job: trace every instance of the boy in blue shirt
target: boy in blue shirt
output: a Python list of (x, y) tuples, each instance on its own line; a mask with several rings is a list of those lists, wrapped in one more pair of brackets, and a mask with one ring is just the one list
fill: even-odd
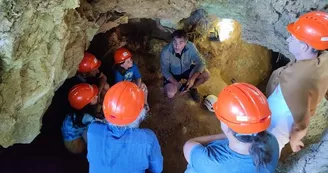
[(133, 64), (132, 56), (131, 52), (128, 49), (124, 48), (120, 48), (116, 50), (114, 55), (115, 67), (114, 73), (115, 77), (115, 83), (117, 83), (121, 81), (128, 81), (133, 82), (140, 88), (141, 88), (144, 93), (145, 97), (145, 108), (147, 112), (150, 110), (147, 99), (148, 95), (148, 91), (146, 85), (142, 82), (141, 77), (141, 75), (137, 66), (134, 62)]

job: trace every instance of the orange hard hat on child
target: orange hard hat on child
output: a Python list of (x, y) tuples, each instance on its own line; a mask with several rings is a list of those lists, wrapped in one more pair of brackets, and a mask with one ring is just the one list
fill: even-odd
[(103, 103), (103, 110), (106, 120), (111, 123), (117, 125), (126, 125), (131, 123), (136, 120), (144, 107), (144, 94), (142, 90), (135, 84), (131, 82), (127, 81), (124, 81), (117, 83), (108, 90), (105, 96)]
[(312, 47), (317, 50), (323, 50), (328, 49), (328, 13), (317, 11), (313, 11), (315, 12), (310, 12), (303, 15), (299, 17), (299, 19), (293, 23), (292, 23), (287, 26), (287, 30), (299, 40), (304, 42), (308, 44)]
[(258, 133), (264, 131), (269, 127), (271, 118), (271, 112), (268, 105), (266, 98), (263, 93), (254, 86), (249, 84), (243, 83), (236, 83), (231, 85), (224, 88), (218, 96), (218, 99), (214, 106), (215, 113), (218, 119), (227, 125), (231, 129), (235, 132), (241, 134), (251, 134)]
[(68, 95), (68, 99), (71, 106), (76, 109), (81, 109), (90, 103), (94, 97), (98, 94), (98, 89), (96, 85), (91, 85), (86, 83), (82, 83), (76, 85), (71, 88)]
[(101, 64), (101, 61), (96, 58), (93, 54), (86, 52), (84, 53), (84, 57), (79, 65), (78, 72), (82, 72), (86, 73), (87, 72), (91, 72), (91, 71), (99, 68)]
[(127, 59), (131, 58), (132, 56), (132, 55), (128, 49), (124, 48), (120, 48), (116, 50), (114, 56), (115, 65), (116, 64), (118, 64), (123, 62)]

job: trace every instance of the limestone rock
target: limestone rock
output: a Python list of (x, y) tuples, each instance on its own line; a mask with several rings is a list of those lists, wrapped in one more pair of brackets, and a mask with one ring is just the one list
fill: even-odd
[(328, 162), (327, 153), (326, 153), (328, 149), (328, 131), (326, 131), (323, 136), (321, 140), (317, 143), (313, 144), (312, 145), (296, 154), (297, 155), (290, 156), (284, 164), (279, 165), (276, 172), (279, 173), (284, 173), (286, 172), (291, 173), (295, 173), (312, 172), (321, 173), (328, 172)]
[(1, 28), (0, 36), (2, 45), (0, 49), (1, 62), (0, 107), (1, 110), (0, 123), (0, 145), (4, 147), (10, 146), (14, 143), (28, 143), (32, 141), (39, 132), (41, 125), (41, 117), (51, 102), (55, 89), (59, 87), (68, 76), (72, 76), (76, 71), (78, 63), (82, 58), (86, 43), (86, 33), (82, 26), (86, 24), (75, 10), (69, 10), (75, 8), (79, 5), (79, 1), (62, 0), (48, 2), (42, 1), (6, 1), (2, 3), (1, 9), (5, 9), (5, 15), (1, 15)]
[(156, 55), (159, 55), (163, 47), (167, 44), (168, 44), (167, 42), (157, 39), (151, 39), (149, 45), (150, 43), (150, 48), (149, 53)]
[(291, 1), (287, 0), (246, 0), (242, 1), (222, 0), (204, 0), (199, 2), (196, 6), (206, 9), (210, 14), (214, 14), (220, 18), (228, 18), (237, 20), (242, 26), (243, 39), (248, 42), (258, 44), (266, 47), (274, 51), (282, 53), (289, 58), (294, 58), (290, 53), (289, 54), (286, 40), (288, 36), (286, 29), (287, 24), (296, 20), (298, 16), (306, 12), (316, 10), (327, 11), (327, 1), (307, 0), (308, 1), (300, 0)]
[[(268, 49), (264, 48), (264, 47), (247, 43), (241, 40), (241, 26), (235, 21), (233, 25), (234, 29), (228, 39), (222, 42), (213, 42), (208, 40), (207, 38), (198, 40), (195, 43), (206, 60), (207, 62), (208, 68), (212, 69), (214, 68), (218, 68), (225, 83), (230, 84), (232, 80), (239, 82), (245, 82), (250, 83), (254, 85), (258, 85), (260, 83), (270, 75), (271, 67), (271, 55)], [(211, 84), (215, 86), (215, 83)]]

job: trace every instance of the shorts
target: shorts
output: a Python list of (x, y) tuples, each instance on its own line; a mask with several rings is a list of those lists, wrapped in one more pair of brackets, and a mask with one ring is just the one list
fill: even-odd
[[(173, 75), (173, 76), (178, 82), (183, 79), (187, 79), (188, 80), (191, 73), (196, 65), (192, 64), (189, 69), (182, 73), (183, 74), (177, 75)], [(164, 84), (164, 86), (171, 82), (165, 78), (164, 79), (163, 86)]]

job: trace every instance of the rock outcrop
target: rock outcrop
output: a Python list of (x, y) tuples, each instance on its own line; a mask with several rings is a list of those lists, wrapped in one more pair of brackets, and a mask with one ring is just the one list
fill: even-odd
[(79, 0), (40, 1), (1, 1), (0, 6), (2, 10), (0, 14), (1, 22), (0, 29), (1, 49), (0, 47), (1, 65), (1, 79), (0, 90), (1, 94), (0, 107), (1, 112), (0, 121), (0, 145), (6, 147), (14, 143), (27, 143), (32, 141), (38, 133), (41, 126), (41, 117), (51, 102), (54, 92), (63, 82), (68, 77), (73, 75), (77, 65), (83, 56), (83, 52), (86, 47), (87, 37), (86, 20), (80, 17), (75, 8), (79, 7)]

